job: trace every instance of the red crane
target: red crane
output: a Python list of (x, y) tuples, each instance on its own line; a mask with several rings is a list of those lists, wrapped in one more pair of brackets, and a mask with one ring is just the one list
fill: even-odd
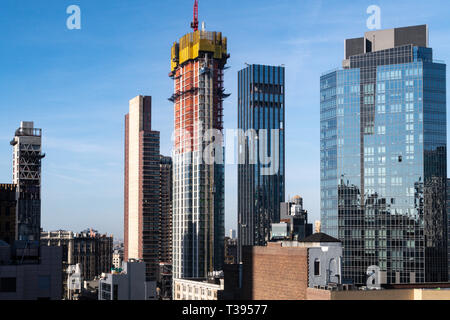
[(194, 7), (194, 15), (193, 22), (191, 24), (191, 28), (195, 29), (194, 30), (194, 31), (198, 31), (199, 24), (198, 15), (198, 0), (195, 0)]

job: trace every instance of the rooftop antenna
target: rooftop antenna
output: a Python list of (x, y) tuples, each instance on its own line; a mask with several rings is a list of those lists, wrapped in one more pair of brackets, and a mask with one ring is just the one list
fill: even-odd
[(195, 29), (193, 30), (195, 31), (193, 32), (198, 31), (199, 24), (198, 15), (198, 0), (195, 0), (194, 7), (194, 13), (193, 22), (191, 24), (191, 28)]

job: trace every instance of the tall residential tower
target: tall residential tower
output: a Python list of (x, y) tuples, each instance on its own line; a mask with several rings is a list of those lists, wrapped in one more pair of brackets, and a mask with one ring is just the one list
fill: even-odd
[[(173, 278), (205, 278), (210, 271), (221, 270), (224, 258), (224, 176), (222, 131), (223, 127), (223, 101), (228, 95), (224, 93), (223, 72), (229, 56), (227, 52), (227, 39), (219, 32), (210, 32), (203, 30), (197, 30), (198, 23), (197, 16), (193, 25), (194, 31), (187, 34), (173, 44), (171, 52), (171, 69), (170, 76), (174, 81), (174, 94), (170, 99), (174, 104), (174, 120), (175, 136), (173, 156), (174, 183), (173, 196)], [(213, 142), (215, 148), (210, 148)]]
[(428, 45), (428, 26), (418, 26), (366, 32), (364, 37), (346, 40), (343, 69), (326, 73), (321, 78), (321, 215), (323, 232), (340, 239), (343, 243), (343, 281), (365, 286), (369, 266), (380, 267), (381, 283), (447, 282), (446, 212), (445, 193), (447, 172), (446, 147), (446, 65), (433, 59), (433, 50)]
[[(238, 73), (238, 129), (241, 129), (244, 139), (240, 139), (239, 151), (238, 183), (238, 254), (241, 259), (243, 245), (258, 246), (265, 245), (270, 240), (271, 224), (280, 222), (280, 204), (285, 201), (285, 134), (285, 68), (280, 66), (250, 65)], [(262, 154), (270, 156), (273, 161), (270, 162), (261, 157)], [(274, 171), (266, 172), (269, 165)]]
[(160, 227), (160, 133), (151, 129), (151, 111), (152, 105), (150, 96), (137, 96), (129, 102), (129, 113), (125, 117), (125, 180), (124, 213), (125, 217), (124, 226), (124, 260), (129, 261), (130, 259), (143, 260), (146, 264), (146, 280), (156, 282), (159, 265)]

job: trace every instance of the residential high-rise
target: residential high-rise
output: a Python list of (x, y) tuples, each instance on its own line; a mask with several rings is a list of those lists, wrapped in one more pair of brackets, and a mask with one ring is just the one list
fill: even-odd
[(146, 280), (156, 282), (159, 265), (160, 229), (160, 133), (151, 129), (151, 96), (137, 96), (129, 102), (129, 113), (125, 117), (125, 159), (124, 222), (124, 261), (127, 262), (131, 259), (142, 260), (146, 263)]
[(321, 76), (321, 211), (322, 231), (340, 239), (343, 243), (343, 281), (361, 285), (366, 285), (368, 266), (377, 266), (381, 269), (381, 283), (414, 283), (447, 281), (447, 223), (445, 197), (447, 170), (446, 147), (446, 65), (433, 59), (433, 50), (428, 45), (428, 26), (418, 26), (366, 32), (364, 37), (346, 40), (343, 69), (328, 72)]
[[(285, 202), (285, 125), (285, 68), (280, 66), (250, 65), (238, 72), (238, 128), (242, 130), (244, 139), (240, 139), (240, 147), (238, 170), (238, 250), (239, 259), (242, 259), (242, 247), (248, 245), (264, 245), (270, 240), (271, 224), (280, 222), (280, 203)], [(261, 158), (261, 154), (266, 154), (272, 158), (271, 162)], [(268, 165), (275, 170), (267, 170)]]
[(168, 264), (172, 264), (172, 204), (173, 180), (172, 161), (171, 157), (160, 156), (160, 201), (161, 223), (160, 253), (160, 261)]
[(10, 142), (13, 147), (13, 184), (17, 185), (17, 190), (16, 235), (16, 240), (35, 241), (39, 241), (40, 233), (41, 209), (41, 161), (45, 156), (41, 150), (41, 145), (42, 129), (34, 128), (34, 122), (21, 122), (21, 126), (16, 130), (14, 139)]
[(189, 33), (173, 44), (171, 54), (171, 69), (170, 76), (174, 81), (174, 93), (170, 99), (174, 104), (174, 125), (175, 129), (173, 159), (173, 278), (205, 278), (209, 273), (222, 268), (224, 257), (224, 184), (223, 141), (222, 137), (223, 123), (223, 100), (229, 95), (224, 93), (223, 74), (229, 55), (227, 51), (227, 39), (219, 32), (210, 32), (194, 28), (194, 32)]
[(12, 245), (16, 237), (16, 203), (17, 205), (16, 196), (16, 185), (12, 184), (0, 184), (0, 240)]

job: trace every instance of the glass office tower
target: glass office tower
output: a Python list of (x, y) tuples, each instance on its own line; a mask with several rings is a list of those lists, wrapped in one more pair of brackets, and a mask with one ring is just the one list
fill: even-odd
[[(238, 72), (238, 126), (244, 139), (240, 139), (239, 150), (238, 181), (238, 249), (239, 261), (241, 258), (242, 246), (251, 245), (265, 245), (270, 238), (271, 224), (279, 222), (280, 218), (280, 203), (285, 202), (285, 153), (284, 149), (285, 141), (284, 131), (285, 111), (285, 67), (258, 65), (250, 65)], [(261, 158), (261, 154), (270, 155), (273, 159), (271, 164), (274, 171), (266, 172), (268, 162)]]
[(344, 282), (351, 282), (357, 285), (365, 285), (367, 268), (373, 265), (380, 267), (380, 283), (411, 283), (447, 281), (447, 224), (445, 196), (446, 180), (446, 64), (433, 60), (432, 49), (428, 47), (428, 27), (424, 25), (411, 27), (367, 32), (364, 37), (346, 40), (346, 54), (342, 69), (326, 73), (321, 78), (321, 213), (323, 231), (340, 239), (343, 243), (344, 253), (342, 269)]

